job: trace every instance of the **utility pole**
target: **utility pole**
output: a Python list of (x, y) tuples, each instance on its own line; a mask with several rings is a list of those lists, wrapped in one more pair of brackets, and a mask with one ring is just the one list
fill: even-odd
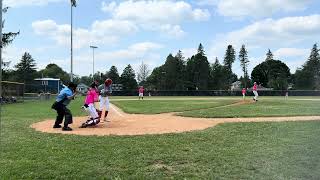
[(76, 0), (72, 0), (70, 1), (71, 3), (71, 68), (70, 77), (70, 81), (73, 82), (73, 7), (76, 7)]
[(95, 70), (94, 67), (95, 66), (94, 61), (95, 56), (94, 55), (94, 50), (98, 48), (97, 46), (90, 46), (91, 50), (92, 48), (93, 55), (92, 53), (93, 57), (93, 70), (92, 74), (93, 78), (93, 82), (95, 80), (94, 77)]
[(0, 104), (0, 148), (1, 146), (1, 136), (2, 130), (1, 132), (2, 126), (2, 121), (1, 123), (2, 113), (2, 100), (3, 102), (2, 95), (2, 48), (3, 44), (2, 39), (2, 30), (3, 26), (1, 25), (3, 25), (2, 16), (2, 5), (3, 1), (1, 0), (0, 1), (0, 12), (1, 10), (0, 15), (0, 101), (1, 99)]

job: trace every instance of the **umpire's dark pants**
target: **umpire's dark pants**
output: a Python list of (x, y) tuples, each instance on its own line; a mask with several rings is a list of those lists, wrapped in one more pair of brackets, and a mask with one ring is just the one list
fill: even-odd
[(64, 117), (65, 118), (64, 125), (64, 127), (68, 127), (69, 124), (72, 124), (73, 120), (72, 119), (72, 115), (70, 110), (64, 105), (60, 104), (60, 106), (59, 104), (56, 110), (57, 112), (56, 122), (55, 120), (55, 125), (60, 125), (63, 121)]

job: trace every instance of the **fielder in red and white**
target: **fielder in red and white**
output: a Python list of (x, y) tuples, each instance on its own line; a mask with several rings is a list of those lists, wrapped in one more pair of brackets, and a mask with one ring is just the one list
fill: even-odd
[(256, 82), (254, 82), (253, 90), (254, 96), (253, 100), (256, 102), (258, 101), (258, 95), (259, 97), (257, 90), (257, 86), (258, 86)]
[(139, 91), (139, 99), (140, 101), (140, 97), (143, 101), (144, 93), (144, 88), (145, 87), (141, 86), (138, 91)]
[(242, 90), (243, 100), (245, 100), (246, 93), (246, 89), (244, 87)]

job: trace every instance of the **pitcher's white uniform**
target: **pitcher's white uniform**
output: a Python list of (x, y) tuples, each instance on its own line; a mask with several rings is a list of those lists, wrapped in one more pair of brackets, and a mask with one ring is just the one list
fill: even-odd
[(255, 96), (254, 96), (253, 100), (256, 101), (258, 100), (258, 95), (259, 97), (257, 90), (257, 84), (255, 81), (253, 88), (253, 92)]

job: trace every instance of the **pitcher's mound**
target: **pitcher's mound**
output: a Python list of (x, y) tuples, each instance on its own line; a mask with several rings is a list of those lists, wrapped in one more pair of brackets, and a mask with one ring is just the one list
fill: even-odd
[(183, 117), (175, 116), (171, 113), (166, 114), (148, 115), (126, 114), (116, 107), (112, 105), (108, 118), (110, 122), (101, 123), (96, 126), (87, 128), (78, 128), (82, 123), (86, 121), (87, 117), (77, 117), (73, 119), (74, 123), (69, 126), (74, 130), (69, 132), (62, 131), (61, 129), (53, 129), (54, 120), (48, 120), (33, 124), (34, 125), (30, 126), (38, 131), (50, 133), (75, 134), (78, 135), (95, 135), (99, 136), (110, 135), (134, 135), (157, 134), (174, 133), (178, 133), (197, 130), (202, 130), (213, 126), (218, 123), (210, 120), (191, 118), (187, 118)]

